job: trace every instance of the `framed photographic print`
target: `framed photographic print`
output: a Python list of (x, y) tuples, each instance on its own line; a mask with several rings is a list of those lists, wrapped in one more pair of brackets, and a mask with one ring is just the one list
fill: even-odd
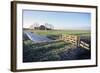
[(66, 4), (48, 3), (36, 2), (16, 1), (12, 1), (11, 4), (11, 71), (15, 71), (13, 72), (20, 71), (25, 71), (44, 70), (57, 69), (72, 68), (91, 67), (96, 67), (97, 65), (97, 6), (79, 5)]

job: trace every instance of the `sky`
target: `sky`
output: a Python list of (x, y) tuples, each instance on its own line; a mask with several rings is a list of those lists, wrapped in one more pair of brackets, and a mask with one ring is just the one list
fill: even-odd
[(90, 30), (91, 26), (91, 14), (89, 13), (84, 13), (80, 12), (82, 13), (76, 12), (63, 12), (49, 11), (43, 11), (29, 10), (23, 10), (23, 28), (28, 28), (35, 23), (38, 23), (40, 25), (44, 25), (46, 23), (52, 24), (54, 27), (54, 29), (69, 30), (69, 29), (72, 30)]

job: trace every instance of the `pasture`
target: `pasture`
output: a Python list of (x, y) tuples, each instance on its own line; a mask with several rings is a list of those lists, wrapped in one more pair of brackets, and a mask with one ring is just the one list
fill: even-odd
[[(79, 35), (79, 36), (90, 36), (91, 33), (90, 30), (34, 30), (33, 28), (32, 30), (28, 29), (26, 31), (29, 31), (34, 33), (37, 33), (41, 35), (49, 36), (48, 35), (61, 35), (61, 34), (66, 34), (66, 35)], [(25, 31), (25, 30), (24, 31)]]
[[(29, 39), (25, 40), (23, 40), (23, 62), (34, 62), (49, 61), (56, 61), (69, 60), (73, 60), (86, 59), (90, 59), (91, 55), (90, 50), (84, 49), (80, 47), (78, 47), (70, 43), (66, 42), (65, 42), (62, 40), (60, 40), (52, 42), (39, 43), (35, 43)], [(70, 35), (76, 35), (81, 37), (82, 36), (90, 37), (91, 34), (90, 31), (84, 30), (31, 30), (27, 29), (27, 30), (25, 29), (24, 31), (28, 31), (34, 33), (36, 33), (40, 35), (48, 37), (48, 38), (56, 40), (59, 39), (58, 37), (63, 34)], [(23, 37), (25, 36), (24, 34)]]

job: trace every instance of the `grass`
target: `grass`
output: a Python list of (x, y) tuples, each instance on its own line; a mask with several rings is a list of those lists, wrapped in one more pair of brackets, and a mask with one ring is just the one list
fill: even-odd
[[(23, 62), (32, 62), (47, 61), (58, 61), (67, 60), (71, 60), (75, 59), (73, 60), (80, 59), (89, 59), (90, 57), (90, 50), (88, 50), (81, 48), (77, 48), (76, 46), (66, 42), (60, 40), (58, 41), (43, 43), (35, 43), (30, 40), (24, 40), (23, 43)], [(40, 34), (41, 35), (46, 36), (50, 38), (54, 38), (52, 39), (56, 38), (57, 40), (57, 36), (59, 36), (63, 34), (69, 35), (70, 33), (70, 35), (85, 36), (90, 37), (90, 33), (91, 35), (90, 31), (86, 30), (25, 30), (23, 31), (28, 31)]]
[[(71, 60), (76, 59), (74, 60), (79, 59), (86, 59), (87, 57), (90, 58), (89, 53), (90, 55), (89, 51), (81, 48), (82, 49), (78, 48), (75, 48), (77, 47), (72, 45), (72, 44), (64, 42), (65, 41), (58, 41), (50, 43), (51, 42), (47, 43), (34, 43), (30, 40), (26, 40), (28, 41), (24, 41), (23, 44), (23, 50), (24, 48), (23, 53), (23, 62), (34, 62), (49, 61), (58, 61), (67, 60)], [(74, 50), (75, 49), (77, 50)], [(80, 52), (77, 52), (78, 51)]]
[(29, 62), (33, 61), (31, 62), (37, 61), (41, 61), (50, 60), (48, 61), (55, 60), (60, 60), (59, 52), (60, 53), (62, 52), (66, 49), (64, 48), (67, 44), (67, 46), (72, 44), (68, 43), (63, 42), (65, 41), (59, 41), (52, 43), (48, 42), (50, 43), (40, 43), (42, 44), (38, 43), (34, 43), (30, 40), (28, 40), (23, 42), (24, 48), (23, 55), (24, 53), (24, 62), (25, 62), (29, 61), (27, 62), (31, 61)]
[[(42, 58), (47, 57), (48, 60), (53, 60), (53, 57), (55, 57), (55, 55), (53, 55), (55, 51), (56, 54), (58, 54), (59, 52), (58, 50), (60, 50), (61, 53), (61, 49), (63, 51), (63, 48), (65, 45), (68, 45), (69, 43), (66, 43), (64, 41), (58, 41), (53, 43), (45, 43), (43, 44), (43, 43), (40, 44), (40, 43), (34, 43), (32, 41), (29, 40), (28, 41), (24, 41), (23, 44), (24, 45), (24, 51), (23, 51), (23, 54), (24, 54), (24, 62), (27, 62), (27, 61), (33, 61), (34, 62), (34, 61), (42, 61), (42, 60), (45, 60)], [(52, 57), (49, 57), (49, 56), (52, 56)], [(58, 56), (60, 56), (58, 55)], [(57, 55), (56, 55), (57, 56)], [(48, 56), (48, 57), (47, 56)], [(46, 58), (45, 59), (46, 59)], [(56, 60), (57, 60), (57, 59)]]
[(44, 36), (53, 35), (61, 35), (63, 34), (70, 35), (68, 34), (73, 35), (83, 36), (81, 35), (86, 36), (90, 36), (90, 34), (91, 34), (89, 30), (27, 30), (29, 31), (40, 34), (41, 35), (46, 35)]

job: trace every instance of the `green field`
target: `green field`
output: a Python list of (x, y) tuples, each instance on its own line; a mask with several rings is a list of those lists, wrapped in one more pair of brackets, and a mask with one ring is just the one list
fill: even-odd
[(29, 31), (40, 34), (41, 35), (46, 35), (44, 36), (51, 35), (60, 35), (64, 34), (69, 35), (73, 35), (86, 36), (90, 36), (91, 33), (90, 30), (26, 30)]
[(79, 48), (74, 48), (76, 47), (72, 45), (72, 44), (64, 42), (65, 41), (58, 41), (54, 42), (50, 43), (52, 42), (46, 43), (33, 43), (32, 41), (28, 40), (26, 41), (24, 41), (23, 44), (24, 51), (23, 52), (23, 62), (33, 62), (48, 61), (55, 61), (66, 60), (70, 60), (85, 59), (90, 58), (90, 53), (88, 52), (91, 52), (85, 49)]
[[(78, 48), (74, 45), (73, 45), (70, 43), (64, 42), (63, 40), (53, 41), (55, 42), (40, 43), (35, 43), (28, 39), (29, 40), (24, 40), (23, 43), (23, 62), (33, 62), (48, 61), (55, 61), (70, 60), (85, 59), (89, 59), (90, 57), (90, 50), (87, 50), (82, 48)], [(27, 29), (27, 30), (25, 29), (24, 31), (28, 31), (39, 34), (45, 36), (52, 38), (51, 37), (55, 38), (53, 37), (58, 36), (59, 36), (63, 34), (70, 35), (85, 36), (89, 36), (90, 38), (90, 33), (91, 35), (90, 31), (82, 30), (31, 30)], [(57, 40), (57, 37), (56, 38)]]

